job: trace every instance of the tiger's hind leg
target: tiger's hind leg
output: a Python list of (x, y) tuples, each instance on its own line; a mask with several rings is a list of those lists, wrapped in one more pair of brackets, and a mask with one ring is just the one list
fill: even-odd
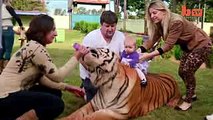
[(103, 109), (96, 111), (93, 113), (89, 115), (85, 116), (83, 120), (127, 120), (128, 118), (128, 116), (126, 115), (122, 115), (118, 113), (111, 110), (106, 109)]
[(174, 108), (176, 106), (177, 106), (180, 100), (180, 96), (179, 98), (177, 97), (173, 97), (172, 100), (171, 98), (167, 104), (167, 106)]
[(85, 120), (85, 118), (83, 117), (88, 116), (94, 112), (94, 111), (90, 102), (89, 103), (82, 107), (76, 111), (72, 113), (68, 116), (58, 119), (59, 120)]
[(174, 108), (176, 106), (178, 106), (176, 105), (180, 102), (181, 98), (181, 95), (177, 85), (174, 87), (176, 87), (174, 92), (174, 96), (170, 98), (167, 104), (167, 106)]
[(171, 76), (167, 74), (161, 73), (162, 74), (150, 74), (150, 76), (152, 75), (152, 77), (159, 79), (161, 79), (164, 85), (168, 85), (170, 86), (167, 90), (168, 93), (170, 93), (168, 100), (168, 103), (167, 101), (166, 105), (173, 108), (176, 106), (177, 106), (177, 105), (181, 99), (180, 100), (181, 96), (180, 91), (177, 83), (175, 79)]

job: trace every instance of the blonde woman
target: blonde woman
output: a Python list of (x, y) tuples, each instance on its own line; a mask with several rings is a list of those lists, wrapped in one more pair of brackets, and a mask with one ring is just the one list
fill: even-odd
[(148, 24), (148, 30), (149, 40), (147, 41), (141, 46), (139, 51), (144, 52), (153, 47), (154, 44), (162, 39), (166, 43), (156, 50), (149, 53), (145, 53), (141, 56), (140, 60), (149, 59), (156, 56), (161, 55), (167, 52), (173, 48), (175, 44), (180, 45), (180, 46), (184, 52), (182, 57), (180, 61), (179, 70), (179, 75), (183, 80), (185, 84), (186, 90), (186, 95), (183, 96), (183, 103), (176, 107), (176, 109), (185, 111), (192, 107), (192, 101), (197, 99), (197, 97), (195, 93), (196, 81), (195, 77), (195, 73), (202, 63), (207, 59), (210, 54), (211, 50), (211, 46), (212, 44), (210, 39), (206, 33), (201, 29), (196, 26), (191, 22), (190, 22), (180, 15), (171, 12), (164, 3), (160, 0), (154, 0), (156, 1), (151, 1), (147, 8), (146, 12), (146, 16)]

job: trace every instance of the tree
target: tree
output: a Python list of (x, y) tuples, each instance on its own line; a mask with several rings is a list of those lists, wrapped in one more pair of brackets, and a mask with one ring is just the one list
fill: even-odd
[(127, 0), (124, 0), (124, 6), (123, 7), (124, 11), (124, 15), (123, 28), (125, 32), (126, 30), (126, 26), (127, 12)]
[[(147, 34), (148, 34), (147, 22), (145, 18), (144, 25), (145, 23), (144, 28), (144, 33)], [(147, 5), (149, 1), (150, 0), (143, 0), (145, 1), (145, 5)]]
[(114, 7), (115, 11), (115, 12), (118, 16), (119, 12), (120, 0), (115, 0), (114, 5), (115, 9)]
[[(164, 0), (170, 3), (170, 9), (174, 12), (180, 14), (181, 14), (181, 7), (182, 5), (186, 5), (188, 9), (198, 8), (203, 9), (205, 9), (205, 13), (204, 18), (205, 16), (205, 22), (213, 22), (213, 18), (212, 14), (213, 8), (213, 0)], [(195, 18), (194, 18), (192, 19), (197, 19)]]
[(40, 0), (13, 0), (13, 2), (11, 3), (15, 10), (30, 11), (36, 10), (40, 11), (45, 12), (47, 11), (45, 5), (43, 3), (42, 4)]
[[(0, 28), (1, 26), (0, 31), (0, 36), (2, 36), (2, 0), (0, 0), (0, 5), (1, 3), (0, 10)], [(0, 49), (2, 49), (2, 37), (0, 37)]]
[(205, 17), (205, 21), (208, 22), (213, 22), (213, 15), (212, 17), (213, 9), (213, 0), (206, 0), (206, 4), (207, 8), (206, 6), (206, 12), (204, 13), (206, 13)]
[[(128, 11), (132, 12), (136, 12), (136, 15), (140, 18), (144, 18), (145, 4), (144, 0), (127, 0), (127, 2), (126, 7)], [(124, 9), (124, 0), (120, 0), (120, 4), (123, 9)]]

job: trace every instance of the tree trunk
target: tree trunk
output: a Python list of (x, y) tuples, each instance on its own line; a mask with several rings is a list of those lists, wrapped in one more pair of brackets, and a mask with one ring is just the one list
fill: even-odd
[[(2, 0), (0, 0), (0, 36), (2, 36)], [(2, 37), (0, 37), (0, 51), (2, 48)]]
[[(144, 34), (148, 34), (147, 21), (146, 21), (146, 18), (144, 18)], [(145, 0), (144, 4), (145, 3), (145, 6), (146, 6), (145, 8), (147, 7), (147, 4), (148, 4), (149, 0)], [(147, 12), (145, 11), (145, 12)], [(146, 9), (145, 9), (146, 10)], [(145, 16), (146, 16), (146, 15)]]
[(127, 8), (126, 10), (127, 6), (127, 0), (124, 0), (124, 7), (123, 5), (124, 9), (124, 15), (123, 28), (125, 32), (126, 30), (126, 26), (127, 12)]
[(118, 16), (119, 12), (120, 0), (115, 0), (114, 5), (115, 12)]
[(176, 12), (177, 0), (173, 0), (172, 3), (172, 12), (173, 12), (177, 13)]

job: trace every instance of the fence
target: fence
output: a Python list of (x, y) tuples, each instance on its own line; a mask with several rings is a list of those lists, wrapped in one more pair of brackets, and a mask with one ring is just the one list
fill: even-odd
[[(130, 19), (126, 20), (126, 28), (129, 32), (130, 31), (137, 33), (143, 33), (144, 31), (144, 20), (142, 19)], [(70, 25), (70, 21), (71, 21), (69, 17), (70, 16), (51, 16), (54, 18), (56, 25), (57, 28), (65, 29), (69, 29)], [(210, 28), (213, 27), (213, 23), (207, 23), (205, 22), (203, 26), (203, 30), (209, 35), (210, 35)], [(118, 30), (123, 29), (123, 20), (119, 20), (117, 26)], [(97, 22), (99, 22), (99, 18), (97, 16), (95, 20)], [(198, 23), (198, 27), (202, 26), (200, 25), (202, 24)], [(74, 23), (73, 22), (72, 27), (74, 27)], [(27, 23), (26, 25), (28, 25), (29, 19)], [(76, 18), (78, 18), (77, 16)]]
[[(126, 29), (127, 31), (131, 31), (137, 33), (144, 33), (144, 20), (142, 19), (129, 19), (127, 20), (126, 21)], [(206, 21), (203, 25), (203, 29), (209, 36), (210, 34), (210, 30), (212, 26), (213, 28), (213, 23), (206, 23)], [(119, 20), (117, 28), (120, 30), (121, 29), (123, 29), (123, 20)], [(198, 23), (197, 26), (200, 27), (201, 27), (201, 23)]]
[[(127, 19), (126, 22), (126, 30), (129, 31), (137, 33), (144, 33), (144, 20), (142, 19)], [(119, 20), (118, 23), (118, 24), (117, 26), (118, 30), (123, 29), (123, 20)]]

